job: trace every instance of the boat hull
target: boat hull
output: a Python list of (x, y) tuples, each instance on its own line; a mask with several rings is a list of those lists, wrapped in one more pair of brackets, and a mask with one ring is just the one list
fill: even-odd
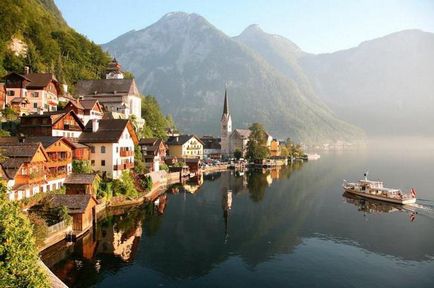
[(403, 200), (390, 198), (380, 196), (367, 193), (359, 192), (352, 189), (350, 189), (344, 188), (345, 192), (356, 195), (366, 198), (373, 199), (381, 201), (393, 203), (403, 205), (416, 203), (416, 198), (404, 199)]

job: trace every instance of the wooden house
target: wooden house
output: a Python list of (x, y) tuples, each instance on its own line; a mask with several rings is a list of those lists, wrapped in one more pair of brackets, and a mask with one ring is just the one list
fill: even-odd
[(68, 176), (64, 181), (64, 185), (66, 189), (66, 195), (90, 194), (96, 197), (97, 190), (95, 191), (94, 187), (98, 182), (99, 175), (95, 174), (79, 174), (73, 173)]
[(159, 171), (159, 167), (162, 160), (163, 161), (166, 156), (167, 146), (161, 139), (155, 138), (144, 138), (140, 140), (138, 145), (140, 146), (143, 158), (145, 163), (146, 168), (151, 172), (155, 171)]
[(97, 220), (96, 215), (96, 209), (97, 201), (95, 197), (89, 194), (64, 195), (60, 194), (55, 194), (57, 195), (53, 195), (49, 202), (52, 207), (56, 207), (63, 206), (67, 207), (69, 216), (72, 216), (73, 225), (73, 230), (76, 234), (87, 230), (95, 224)]
[(20, 132), (27, 136), (62, 136), (72, 138), (78, 138), (81, 134), (84, 129), (84, 126), (80, 118), (72, 111), (57, 111), (55, 112), (49, 112), (33, 114), (27, 116), (21, 117)]

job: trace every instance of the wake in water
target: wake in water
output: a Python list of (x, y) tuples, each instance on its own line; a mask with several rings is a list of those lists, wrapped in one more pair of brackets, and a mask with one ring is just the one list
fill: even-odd
[(434, 219), (434, 201), (429, 200), (425, 199), (418, 199), (417, 201), (418, 203), (411, 204), (405, 205), (404, 204), (403, 209), (408, 211), (410, 212), (414, 212), (420, 215), (426, 216)]

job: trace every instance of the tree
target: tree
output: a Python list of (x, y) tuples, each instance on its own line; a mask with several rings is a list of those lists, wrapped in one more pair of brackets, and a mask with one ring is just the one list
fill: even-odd
[(267, 146), (266, 147), (267, 141), (267, 134), (264, 128), (261, 124), (257, 123), (253, 123), (249, 128), (251, 132), (249, 137), (249, 141), (247, 145), (247, 152), (246, 156), (250, 161), (266, 159), (269, 155), (269, 150)]
[(6, 188), (4, 184), (0, 182), (0, 287), (50, 287), (49, 282), (47, 277), (38, 264), (39, 258), (29, 219), (23, 214), (16, 203), (9, 201), (6, 197)]
[(284, 145), (281, 145), (280, 148), (280, 155), (284, 157), (288, 157), (289, 156), (289, 152), (288, 148)]
[(92, 168), (89, 160), (74, 160), (72, 163), (72, 171), (75, 173), (84, 174), (88, 174), (93, 173), (93, 169)]
[(140, 146), (139, 145), (135, 145), (134, 150), (135, 154), (134, 163), (134, 171), (139, 174), (144, 174), (146, 173), (146, 169), (145, 164), (143, 160), (143, 157)]
[(174, 123), (168, 123), (168, 120), (161, 111), (160, 107), (155, 97), (149, 95), (142, 98), (142, 116), (145, 120), (145, 126), (144, 131), (147, 137), (156, 137), (162, 139), (166, 139), (167, 137), (166, 129), (170, 127), (167, 126), (174, 126)]
[(234, 151), (234, 156), (238, 161), (242, 156), (242, 154), (241, 150), (237, 149)]

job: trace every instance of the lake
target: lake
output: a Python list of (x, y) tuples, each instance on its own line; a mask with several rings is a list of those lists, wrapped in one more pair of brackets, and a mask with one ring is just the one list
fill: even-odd
[[(342, 152), (323, 152), (320, 159), (279, 170), (250, 172), (241, 177), (228, 172), (206, 175), (202, 185), (173, 186), (162, 196), (157, 203), (138, 207), (106, 210), (100, 218), (96, 229), (74, 244), (62, 242), (43, 252), (42, 259), (69, 287), (434, 287), (434, 151), (431, 147), (420, 149), (409, 146), (386, 148), (371, 147), (365, 150)], [(416, 207), (400, 207), (377, 202), (345, 197), (341, 188), (342, 180), (360, 180), (367, 169), (370, 178), (383, 180), (386, 186), (401, 188), (406, 191), (412, 187), (416, 188), (418, 200)]]

